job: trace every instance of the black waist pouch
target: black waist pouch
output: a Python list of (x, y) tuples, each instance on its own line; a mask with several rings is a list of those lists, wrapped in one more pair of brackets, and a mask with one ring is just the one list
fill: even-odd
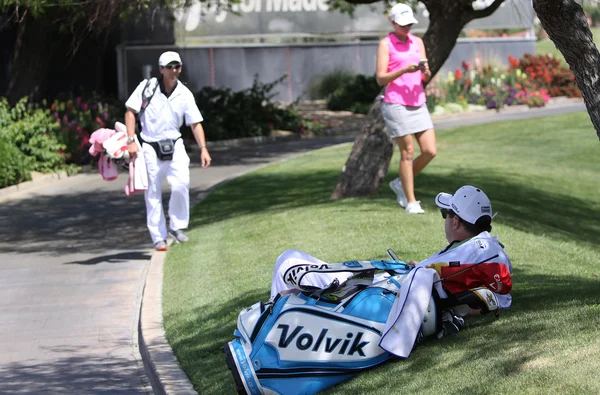
[(153, 147), (157, 155), (158, 159), (165, 161), (172, 160), (173, 156), (175, 143), (178, 139), (173, 140), (171, 139), (162, 140), (157, 142), (146, 142)]

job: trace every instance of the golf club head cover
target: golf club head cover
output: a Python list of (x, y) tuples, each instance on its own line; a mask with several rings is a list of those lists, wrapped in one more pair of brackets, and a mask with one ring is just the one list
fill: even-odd
[(491, 312), (497, 313), (499, 309), (499, 303), (496, 294), (487, 288), (483, 287), (466, 290), (450, 296), (448, 302), (454, 305), (461, 305), (465, 304), (473, 309), (480, 310), (482, 315)]

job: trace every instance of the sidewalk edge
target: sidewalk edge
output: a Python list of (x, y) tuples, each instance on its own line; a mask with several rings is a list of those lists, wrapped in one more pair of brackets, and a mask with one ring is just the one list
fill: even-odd
[(162, 297), (163, 267), (167, 253), (154, 251), (152, 256), (148, 270), (141, 303), (138, 330), (139, 349), (143, 362), (145, 371), (149, 379), (155, 394), (165, 395), (170, 394), (197, 394), (187, 376), (180, 367), (165, 334), (162, 315)]

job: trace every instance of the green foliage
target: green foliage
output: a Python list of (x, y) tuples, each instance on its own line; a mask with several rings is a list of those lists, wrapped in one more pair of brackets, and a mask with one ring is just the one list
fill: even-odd
[(0, 137), (0, 188), (2, 188), (32, 179), (29, 171), (31, 159), (26, 157), (17, 147), (12, 144), (4, 137)]
[(65, 156), (68, 163), (83, 164), (89, 161), (88, 149), (90, 136), (95, 131), (101, 128), (114, 128), (115, 122), (119, 120), (123, 122), (124, 107), (115, 101), (93, 94), (89, 97), (67, 95), (65, 98), (57, 98), (50, 106), (51, 113), (60, 126), (57, 136), (59, 142), (65, 145)]
[(600, 22), (600, 7), (597, 2), (592, 3), (594, 4), (584, 4), (583, 7), (584, 10), (587, 15), (591, 19), (592, 25), (593, 26), (597, 26)]
[(381, 90), (376, 81), (375, 76), (368, 76), (359, 74), (347, 79), (330, 94), (327, 100), (327, 108), (334, 111), (343, 110), (348, 110), (353, 112), (366, 114), (377, 96)]
[(335, 71), (317, 76), (309, 89), (309, 96), (311, 100), (320, 99), (327, 99), (332, 93), (345, 84), (354, 77), (354, 73), (344, 70), (335, 70)]
[(47, 110), (28, 105), (28, 98), (21, 99), (12, 109), (4, 97), (0, 101), (0, 137), (11, 142), (15, 146), (27, 157), (31, 159), (29, 170), (44, 172), (50, 172), (64, 164), (64, 145), (58, 142), (56, 135), (60, 126)]
[[(203, 125), (208, 141), (259, 136), (269, 136), (272, 130), (288, 130), (299, 133), (304, 131), (305, 127), (299, 113), (291, 108), (281, 108), (271, 101), (275, 95), (272, 91), (276, 85), (283, 80), (285, 76), (270, 83), (262, 83), (255, 79), (251, 88), (235, 92), (230, 89), (214, 89), (210, 87), (204, 87), (194, 95), (197, 104), (203, 115)], [(184, 128), (185, 137), (189, 138), (191, 132), (186, 126), (187, 132)]]

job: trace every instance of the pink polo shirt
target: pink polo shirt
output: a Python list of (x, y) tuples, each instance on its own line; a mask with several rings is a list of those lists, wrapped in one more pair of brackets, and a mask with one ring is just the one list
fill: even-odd
[[(384, 101), (389, 103), (400, 104), (407, 106), (420, 106), (424, 104), (426, 99), (422, 83), (422, 72), (418, 71), (413, 73), (405, 73), (388, 84), (385, 92)], [(409, 33), (406, 44), (402, 42), (391, 32), (386, 39), (388, 43), (389, 53), (388, 72), (404, 67), (410, 64), (418, 64), (422, 57), (419, 44), (415, 36)]]

